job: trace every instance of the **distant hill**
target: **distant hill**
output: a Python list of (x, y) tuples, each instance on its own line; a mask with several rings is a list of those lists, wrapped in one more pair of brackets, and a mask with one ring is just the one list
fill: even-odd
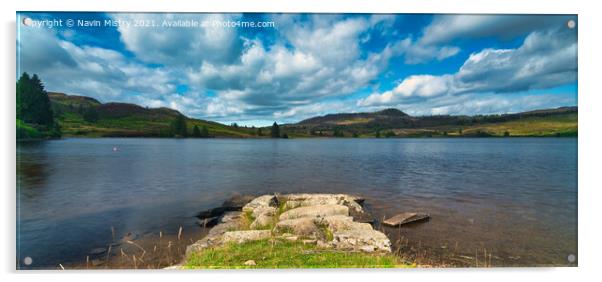
[(464, 116), (439, 115), (429, 116), (410, 116), (397, 109), (388, 109), (376, 112), (362, 113), (340, 113), (310, 118), (295, 124), (288, 124), (283, 126), (283, 131), (294, 137), (306, 136), (343, 137), (446, 137), (459, 136), (472, 137), (503, 136), (576, 136), (578, 131), (577, 126), (578, 107), (562, 107), (554, 109), (546, 109), (510, 114)]
[[(461, 116), (442, 115), (426, 116), (411, 116), (397, 109), (387, 109), (375, 112), (357, 113), (340, 113), (310, 118), (294, 124), (281, 124), (281, 133), (291, 137), (479, 137), (506, 136), (577, 136), (578, 128), (578, 107), (562, 107), (554, 109), (544, 109), (512, 114)], [(99, 137), (171, 137), (172, 122), (182, 114), (176, 110), (167, 108), (149, 108), (127, 103), (102, 103), (95, 99), (89, 97), (50, 92), (48, 94), (54, 114), (64, 136)], [(200, 128), (207, 128), (210, 137), (249, 138), (268, 137), (270, 133), (269, 126), (261, 129), (225, 125), (215, 122), (185, 117), (188, 132), (192, 132), (195, 125)], [(262, 135), (258, 135), (258, 131), (262, 131)]]
[[(178, 115), (182, 115), (179, 111), (167, 108), (148, 108), (133, 104), (125, 103), (102, 103), (95, 99), (83, 96), (69, 95), (62, 93), (48, 92), (53, 111), (60, 125), (63, 136), (102, 137), (169, 137), (172, 123)], [(207, 127), (210, 137), (233, 137), (238, 138), (253, 137), (256, 132), (254, 129), (248, 128), (229, 126), (214, 122), (186, 117), (188, 131), (192, 132), (195, 125), (200, 128)]]
[(324, 115), (326, 116), (315, 117), (301, 121), (297, 124), (304, 125), (318, 125), (322, 124), (341, 125), (362, 124), (378, 122), (396, 122), (403, 121), (408, 115), (397, 109), (386, 109), (381, 111), (370, 113), (343, 113)]

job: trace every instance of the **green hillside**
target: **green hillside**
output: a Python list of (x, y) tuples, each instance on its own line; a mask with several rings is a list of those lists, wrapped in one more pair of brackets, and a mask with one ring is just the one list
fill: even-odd
[(333, 114), (307, 119), (295, 124), (289, 124), (282, 126), (282, 131), (293, 137), (443, 137), (487, 137), (506, 136), (535, 137), (578, 136), (578, 112), (577, 107), (560, 107), (562, 108), (539, 110), (513, 114), (493, 115), (459, 116), (442, 115), (432, 116), (410, 116), (396, 109), (390, 109), (369, 113), (347, 113)]
[[(181, 113), (175, 110), (167, 108), (146, 108), (134, 104), (122, 103), (101, 103), (93, 98), (49, 92), (49, 96), (56, 119), (60, 125), (63, 136), (92, 137), (173, 137), (173, 122)], [(191, 135), (195, 125), (200, 128), (206, 127), (210, 137), (230, 137), (237, 138), (254, 137), (255, 129), (229, 126), (218, 123), (185, 117), (187, 132)]]

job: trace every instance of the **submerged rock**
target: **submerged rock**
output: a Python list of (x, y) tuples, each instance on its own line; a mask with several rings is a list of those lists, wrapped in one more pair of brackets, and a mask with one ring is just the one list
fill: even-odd
[(208, 226), (210, 227), (213, 220), (218, 219), (227, 212), (235, 211), (239, 211), (249, 202), (255, 198), (253, 196), (245, 195), (235, 195), (223, 202), (222, 206), (214, 208), (199, 212), (196, 217), (200, 219), (199, 224), (202, 225)]
[(236, 194), (231, 197), (225, 201), (223, 202), (222, 207), (236, 207), (241, 209), (242, 207), (251, 201), (255, 198), (255, 196), (249, 195), (244, 195)]
[(220, 217), (221, 216), (217, 216), (213, 217), (200, 219), (197, 219), (197, 223), (202, 227), (204, 228), (208, 227), (212, 227), (219, 223)]
[(204, 219), (209, 218), (218, 217), (222, 215), (226, 212), (233, 211), (238, 211), (242, 208), (238, 207), (216, 207), (218, 208), (213, 208), (208, 210), (202, 211), (197, 214), (196, 217), (200, 219)]
[(107, 248), (101, 247), (100, 248), (96, 248), (92, 249), (89, 253), (91, 255), (99, 255), (103, 254), (107, 252)]
[(385, 225), (394, 227), (409, 223), (428, 220), (431, 216), (425, 213), (408, 212), (404, 212), (396, 215), (390, 218), (383, 221), (384, 226)]

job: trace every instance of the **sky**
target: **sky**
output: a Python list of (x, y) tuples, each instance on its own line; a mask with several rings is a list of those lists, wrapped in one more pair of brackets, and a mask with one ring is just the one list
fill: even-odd
[(39, 75), (48, 91), (93, 97), (102, 102), (128, 102), (150, 107), (170, 107), (191, 117), (242, 125), (264, 126), (273, 123), (294, 123), (310, 117), (332, 113), (377, 111), (387, 108), (397, 108), (411, 115), (463, 115), (512, 113), (538, 109), (577, 105), (577, 17), (569, 15), (466, 15), (394, 14), (278, 14), (58, 13), (17, 13), (17, 75), (26, 72)]

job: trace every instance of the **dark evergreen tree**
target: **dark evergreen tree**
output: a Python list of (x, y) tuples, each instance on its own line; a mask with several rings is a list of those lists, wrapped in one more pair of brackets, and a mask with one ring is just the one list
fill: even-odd
[(209, 131), (207, 127), (207, 126), (203, 125), (205, 126), (202, 126), (201, 131), (201, 137), (206, 138), (210, 137)]
[(186, 121), (184, 116), (180, 114), (176, 117), (172, 123), (172, 136), (177, 137), (187, 137), (187, 128)]
[(193, 134), (192, 132), (193, 137), (198, 138), (202, 137), (201, 136), (201, 132), (198, 126), (196, 125), (194, 125), (193, 130)]
[(16, 89), (17, 109), (17, 118), (27, 123), (41, 125), (45, 126), (48, 130), (52, 130), (54, 127), (54, 117), (51, 106), (50, 100), (39, 77), (35, 74), (30, 78), (27, 73), (23, 73), (17, 83)]
[(280, 136), (280, 130), (278, 124), (275, 122), (274, 122), (271, 128), (271, 137), (274, 138), (279, 138)]

